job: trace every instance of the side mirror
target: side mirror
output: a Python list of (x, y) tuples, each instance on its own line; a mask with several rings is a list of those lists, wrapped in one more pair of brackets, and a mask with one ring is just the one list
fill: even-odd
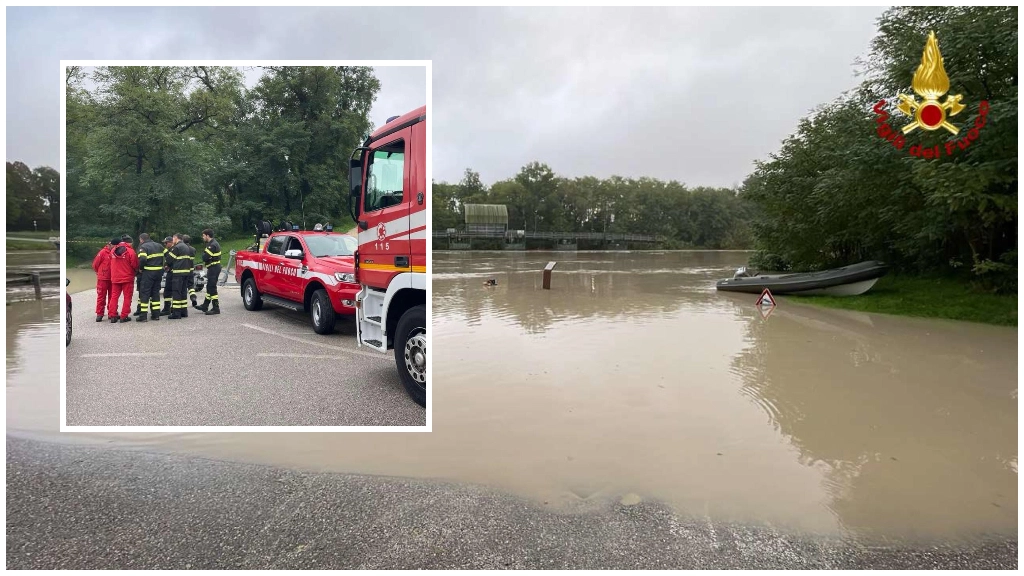
[(303, 260), (303, 251), (298, 249), (289, 249), (291, 250), (286, 250), (285, 255), (284, 253), (285, 258), (290, 259)]
[(361, 154), (359, 158), (350, 159), (349, 175), (350, 195), (355, 198), (359, 197), (360, 193), (362, 177), (362, 167)]
[(70, 279), (68, 278), (66, 278), (66, 285), (67, 287), (70, 283)]
[(360, 147), (354, 150), (350, 156), (349, 165), (349, 188), (348, 205), (349, 213), (353, 220), (357, 220), (360, 209), (360, 203), (362, 191), (362, 161), (366, 148)]

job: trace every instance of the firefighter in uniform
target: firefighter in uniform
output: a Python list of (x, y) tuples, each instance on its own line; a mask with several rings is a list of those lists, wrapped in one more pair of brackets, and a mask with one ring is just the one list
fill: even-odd
[[(186, 292), (193, 301), (195, 300), (194, 272), (195, 268), (195, 258), (196, 250), (191, 244), (191, 236), (186, 234), (181, 237), (183, 242), (189, 251), (189, 272), (186, 278)], [(188, 318), (188, 306), (186, 305), (181, 311), (181, 318)]]
[[(206, 297), (203, 304), (197, 308), (204, 311), (206, 315), (213, 315), (220, 314), (217, 284), (221, 271), (221, 247), (214, 237), (213, 229), (203, 229), (202, 235), (204, 240), (207, 244), (203, 256), (203, 260), (206, 265), (207, 275)], [(212, 309), (209, 308), (212, 303)]]
[(160, 315), (166, 316), (172, 313), (172, 290), (171, 271), (174, 261), (170, 255), (170, 250), (174, 244), (173, 238), (170, 235), (164, 238), (164, 249), (163, 253), (164, 259), (164, 281), (163, 306)]
[(141, 314), (138, 319), (139, 322), (147, 322), (147, 314), (154, 320), (159, 320), (160, 314), (160, 278), (163, 273), (164, 249), (155, 241), (151, 240), (148, 234), (142, 233), (140, 237), (140, 245), (138, 257), (139, 261), (140, 281), (139, 301)]
[(187, 275), (191, 273), (192, 265), (190, 259), (188, 246), (182, 242), (182, 234), (178, 233), (173, 236), (174, 243), (168, 254), (173, 262), (171, 271), (172, 295), (171, 313), (168, 319), (181, 319), (183, 316), (182, 312), (187, 310), (187, 294), (186, 287)]
[[(135, 291), (139, 296), (139, 302), (137, 302), (136, 309), (133, 314), (137, 319), (141, 316), (145, 315), (142, 311), (142, 283), (141, 266), (140, 269), (136, 274), (135, 284)], [(132, 245), (132, 238), (126, 234), (121, 239)], [(144, 241), (141, 234), (140, 235), (139, 250), (141, 250), (141, 246)], [(136, 254), (141, 259), (141, 254)]]

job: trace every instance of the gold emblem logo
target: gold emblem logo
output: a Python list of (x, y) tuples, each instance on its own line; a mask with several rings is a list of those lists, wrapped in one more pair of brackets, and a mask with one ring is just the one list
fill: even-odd
[(918, 127), (931, 131), (944, 128), (954, 135), (959, 132), (959, 128), (946, 119), (956, 115), (966, 107), (960, 103), (963, 95), (947, 96), (944, 103), (938, 101), (949, 89), (949, 79), (944, 69), (943, 61), (934, 32), (930, 32), (923, 53), (921, 63), (914, 74), (912, 84), (913, 91), (924, 100), (920, 103), (913, 97), (899, 93), (900, 104), (896, 108), (904, 114), (913, 118), (913, 122), (903, 127), (902, 132), (906, 135)]

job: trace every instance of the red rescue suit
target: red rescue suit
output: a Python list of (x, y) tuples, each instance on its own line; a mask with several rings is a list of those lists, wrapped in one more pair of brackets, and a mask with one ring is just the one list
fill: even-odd
[(110, 268), (111, 290), (108, 306), (108, 315), (111, 319), (118, 317), (117, 310), (117, 305), (119, 297), (124, 294), (120, 319), (128, 318), (130, 311), (136, 274), (138, 269), (138, 258), (130, 244), (122, 242), (112, 249), (110, 255)]
[(111, 289), (111, 283), (110, 266), (112, 245), (107, 244), (95, 255), (92, 266), (97, 275), (96, 288), (97, 293), (96, 310), (96, 316), (103, 316), (104, 310), (108, 302)]

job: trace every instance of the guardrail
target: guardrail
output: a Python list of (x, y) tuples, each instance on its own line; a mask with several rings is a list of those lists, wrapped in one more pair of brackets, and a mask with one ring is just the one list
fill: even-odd
[(6, 282), (7, 286), (18, 285), (31, 285), (34, 287), (35, 297), (37, 300), (42, 298), (41, 286), (43, 282), (59, 282), (60, 278), (60, 267), (37, 270), (7, 270)]

